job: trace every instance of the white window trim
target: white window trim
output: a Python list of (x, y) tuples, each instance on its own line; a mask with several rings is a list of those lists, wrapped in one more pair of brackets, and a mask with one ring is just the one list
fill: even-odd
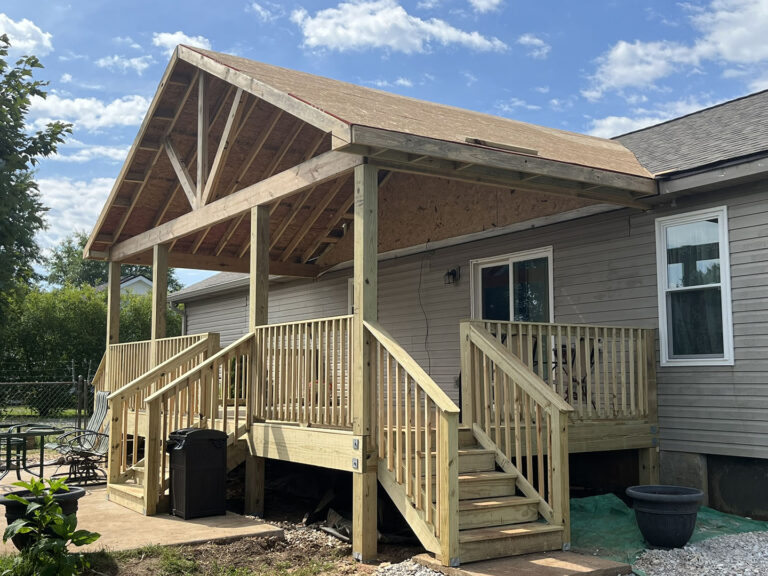
[[(656, 256), (659, 316), (660, 360), (661, 366), (734, 366), (733, 329), (730, 266), (727, 206), (720, 206), (656, 219)], [(667, 277), (666, 254), (666, 229), (670, 227), (710, 219), (717, 216), (719, 225), (720, 263), (723, 334), (723, 358), (670, 358), (668, 347), (667, 301), (666, 296)]]
[[(527, 260), (544, 257), (548, 258), (548, 274), (550, 314), (549, 323), (554, 322), (554, 293), (553, 270), (553, 246), (546, 247), (479, 259), (470, 260), (470, 268), (471, 274), (470, 283), (471, 305), (471, 315), (472, 319), (480, 319), (480, 299), (477, 294), (477, 289), (480, 285), (480, 270), (488, 265), (510, 264), (510, 275), (512, 274), (512, 263)], [(510, 277), (510, 286), (512, 286), (512, 278)], [(512, 312), (512, 307), (510, 304), (510, 312)]]

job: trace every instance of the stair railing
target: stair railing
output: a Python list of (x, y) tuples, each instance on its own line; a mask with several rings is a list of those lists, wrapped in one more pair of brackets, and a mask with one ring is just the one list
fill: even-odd
[(372, 337), (370, 341), (371, 375), (375, 385), (372, 401), (378, 405), (378, 410), (372, 410), (378, 419), (375, 426), (379, 460), (379, 479), (389, 491), (403, 496), (393, 500), (427, 549), (440, 555), (445, 565), (457, 565), (459, 555), (458, 528), (458, 407), (411, 356), (377, 323), (365, 321), (365, 326)]
[(568, 444), (568, 415), (574, 409), (522, 361), (508, 349), (479, 322), (461, 322), (463, 405), (463, 423), (472, 425), (476, 436), (484, 448), (497, 450), (497, 462), (503, 469), (517, 474), (517, 486), (524, 495), (539, 498), (539, 512), (551, 524), (564, 526), (564, 547), (570, 543)]
[(206, 359), (149, 396), (144, 400), (147, 414), (147, 436), (144, 463), (145, 472), (143, 485), (145, 512), (147, 516), (156, 513), (160, 497), (164, 494), (169, 474), (165, 450), (169, 434), (174, 430), (185, 427), (202, 427), (224, 431), (234, 439), (250, 428), (251, 418), (247, 416), (253, 413), (252, 396), (255, 355), (255, 333), (249, 333)]
[(196, 366), (219, 348), (219, 335), (215, 333), (197, 335), (191, 344), (112, 393), (108, 396), (110, 411), (110, 445), (108, 463), (108, 483), (115, 483), (126, 477), (130, 472), (131, 467), (138, 462), (141, 453), (146, 451), (146, 445), (142, 451), (141, 438), (147, 443), (147, 416), (144, 405), (144, 400), (153, 393), (162, 388), (169, 382)]

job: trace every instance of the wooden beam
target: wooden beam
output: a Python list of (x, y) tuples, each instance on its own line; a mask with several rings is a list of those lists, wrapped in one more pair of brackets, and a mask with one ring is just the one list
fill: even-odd
[(543, 183), (527, 181), (525, 177), (518, 172), (478, 166), (458, 171), (453, 168), (450, 161), (433, 160), (430, 164), (423, 163), (415, 164), (393, 160), (380, 156), (374, 161), (378, 167), (392, 171), (431, 176), (471, 183), (478, 183), (490, 186), (507, 188), (534, 193), (543, 193), (556, 196), (581, 198), (606, 203), (644, 210), (648, 210), (649, 206), (635, 199), (625, 191), (616, 189), (602, 192), (595, 189), (587, 190), (577, 183), (564, 181), (558, 186)]
[[(281, 255), (279, 259), (284, 262), (288, 260), (291, 255), (305, 237), (312, 227), (324, 212), (330, 204), (338, 195), (340, 190), (348, 180), (348, 176), (340, 179), (330, 192), (324, 195), (315, 206), (309, 216), (302, 224), (301, 228), (294, 235), (290, 242)], [(325, 233), (323, 237), (328, 236)]]
[(151, 333), (152, 347), (152, 351), (150, 360), (153, 367), (159, 360), (158, 356), (157, 341), (158, 340), (166, 337), (166, 320), (167, 298), (168, 289), (167, 285), (168, 273), (168, 246), (158, 244), (153, 247), (153, 268)]
[(107, 306), (107, 326), (106, 343), (108, 351), (110, 345), (119, 343), (120, 305), (121, 269), (121, 263), (117, 261), (109, 261), (108, 267)]
[(409, 134), (356, 125), (352, 127), (352, 143), (357, 144), (446, 159), (462, 163), (471, 163), (496, 168), (537, 174), (621, 189), (635, 193), (637, 197), (657, 195), (657, 186), (650, 174), (647, 177), (616, 172), (526, 155), (485, 148), (462, 143), (450, 142)]
[(173, 145), (170, 134), (164, 140), (164, 147), (174, 170), (181, 185), (193, 210), (196, 210), (198, 206), (195, 184), (190, 175), (185, 164), (179, 157)]
[(294, 167), (268, 178), (152, 229), (125, 240), (113, 246), (110, 251), (111, 259), (122, 260), (145, 251), (156, 244), (168, 242), (227, 220), (249, 210), (255, 206), (269, 203), (281, 197), (286, 197), (335, 178), (361, 164), (363, 159), (357, 156), (331, 150)]
[(236, 86), (273, 105), (289, 114), (317, 127), (324, 132), (330, 132), (338, 139), (340, 144), (350, 141), (350, 128), (349, 124), (291, 95), (276, 89), (230, 66), (222, 64), (190, 47), (178, 46), (178, 57), (215, 76)]
[(207, 204), (210, 199), (212, 191), (215, 189), (221, 176), (222, 170), (234, 142), (230, 137), (233, 127), (238, 127), (244, 108), (241, 104), (243, 97), (243, 93), (242, 89), (238, 88), (235, 94), (215, 156), (201, 198), (201, 205)]
[(197, 147), (197, 158), (196, 205), (202, 205), (202, 198), (208, 174), (208, 140), (209, 118), (209, 105), (208, 90), (206, 86), (207, 73), (201, 72), (198, 77), (198, 100)]
[[(153, 221), (152, 228), (158, 226), (166, 214), (171, 205), (176, 194), (181, 187), (179, 182), (173, 189), (160, 210), (158, 210)], [(216, 111), (213, 117), (209, 120), (208, 131), (209, 137), (213, 126), (217, 120), (222, 110), (221, 105), (217, 105)], [(185, 163), (188, 167), (194, 161), (197, 155), (197, 149), (195, 148), (187, 155)], [(234, 89), (230, 88), (225, 94), (221, 101), (225, 101)], [(171, 245), (171, 250), (174, 248)]]
[[(146, 180), (133, 195), (131, 199), (131, 204), (120, 219), (120, 222), (114, 232), (115, 238), (119, 238), (139, 199), (147, 184)], [(180, 101), (179, 106), (176, 110), (176, 118), (168, 126), (165, 132), (166, 135), (170, 134), (178, 119), (188, 100), (194, 84), (190, 83)], [(163, 150), (158, 150), (147, 169), (147, 175), (151, 172), (159, 160)], [(133, 154), (129, 152), (128, 158), (125, 162), (124, 168), (132, 162)], [(114, 186), (119, 187), (122, 172)], [(97, 222), (97, 226), (94, 230), (100, 229), (101, 224)], [(108, 199), (104, 214), (106, 217), (106, 211), (109, 205)], [(144, 124), (141, 129), (145, 129)]]
[(376, 448), (373, 435), (371, 402), (374, 384), (370, 368), (370, 334), (363, 323), (377, 321), (378, 223), (378, 181), (377, 168), (366, 163), (354, 168), (354, 202), (355, 208), (354, 245), (354, 279), (353, 382), (352, 409), (353, 433), (362, 437), (363, 454), (360, 473), (353, 475), (353, 555), (358, 561), (367, 562), (375, 559), (377, 551), (377, 463)]

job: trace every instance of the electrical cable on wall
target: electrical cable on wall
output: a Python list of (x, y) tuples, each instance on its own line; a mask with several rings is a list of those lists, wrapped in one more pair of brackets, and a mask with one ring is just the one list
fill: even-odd
[(427, 252), (425, 252), (421, 260), (420, 265), (418, 289), (417, 289), (419, 305), (424, 317), (425, 325), (426, 331), (425, 329), (424, 347), (427, 357), (427, 373), (431, 375), (431, 357), (428, 346), (429, 334), (429, 322), (422, 300), (422, 291), (423, 269), (424, 262), (427, 256)]

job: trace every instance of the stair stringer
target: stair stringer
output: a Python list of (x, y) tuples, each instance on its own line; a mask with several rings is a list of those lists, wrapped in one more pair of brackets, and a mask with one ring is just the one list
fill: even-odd
[(479, 445), (488, 450), (495, 450), (495, 462), (504, 472), (516, 474), (515, 482), (517, 489), (527, 497), (538, 499), (538, 510), (540, 515), (546, 520), (548, 524), (555, 526), (563, 526), (559, 523), (555, 523), (553, 519), (554, 515), (552, 509), (546, 501), (519, 471), (516, 467), (506, 456), (491, 438), (476, 423), (472, 426), (474, 435)]
[(426, 550), (438, 556), (441, 550), (440, 541), (434, 534), (434, 527), (432, 523), (427, 522), (424, 512), (414, 507), (406, 493), (405, 487), (397, 482), (395, 476), (388, 468), (385, 460), (379, 460), (378, 467), (378, 480)]

